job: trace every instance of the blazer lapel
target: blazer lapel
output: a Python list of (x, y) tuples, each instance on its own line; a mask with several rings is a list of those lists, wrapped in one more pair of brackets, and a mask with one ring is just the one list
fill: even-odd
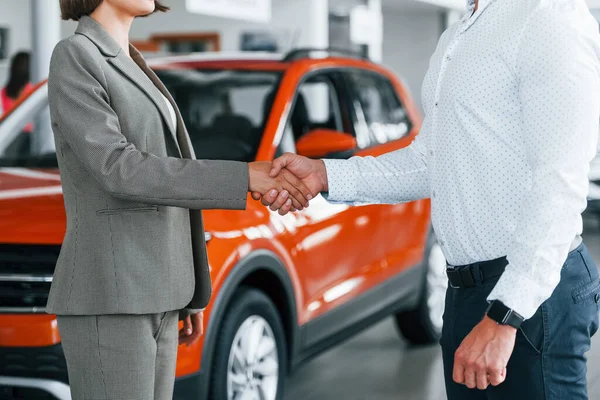
[(179, 109), (176, 103), (162, 82), (154, 72), (146, 66), (145, 71), (147, 75), (153, 83), (169, 101), (175, 110), (177, 122), (177, 127), (176, 134), (178, 142), (179, 143), (182, 156), (186, 158), (195, 159), (195, 153)]
[(168, 130), (180, 151), (176, 133), (173, 128), (173, 123), (166, 104), (158, 89), (153, 83), (143, 69), (145, 66), (140, 65), (135, 61), (124, 54), (120, 53), (116, 57), (108, 59), (109, 64), (110, 63), (119, 70), (142, 90), (153, 102), (158, 109), (166, 125)]
[[(125, 55), (121, 48), (116, 42), (104, 29), (99, 23), (89, 16), (85, 16), (80, 19), (76, 32), (89, 38), (107, 58), (107, 61), (120, 71), (143, 91), (152, 101), (158, 109), (177, 148), (180, 155), (182, 154), (176, 132), (173, 127), (173, 123), (167, 105), (161, 95), (161, 91), (151, 78), (154, 74), (147, 66), (141, 55), (134, 47), (130, 45), (130, 51), (132, 58)], [(180, 122), (176, 121), (179, 127)], [(171, 102), (170, 96), (167, 96)]]

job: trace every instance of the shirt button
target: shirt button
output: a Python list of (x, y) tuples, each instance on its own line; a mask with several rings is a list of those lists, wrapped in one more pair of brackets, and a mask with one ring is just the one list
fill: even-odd
[(430, 156), (433, 156), (434, 155), (434, 151), (432, 150), (430, 150), (429, 153)]
[(446, 60), (449, 61), (451, 60), (451, 56), (447, 55), (449, 56), (446, 56)]
[(445, 241), (441, 240), (440, 239), (440, 244), (441, 246), (445, 246)]
[(435, 189), (432, 193), (432, 197), (435, 198), (436, 197), (436, 193)]

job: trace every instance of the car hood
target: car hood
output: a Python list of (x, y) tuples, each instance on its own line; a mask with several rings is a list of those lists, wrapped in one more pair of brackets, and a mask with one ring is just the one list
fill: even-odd
[(57, 170), (36, 170), (20, 168), (0, 168), (0, 243), (41, 244), (60, 244), (64, 236), (66, 222), (59, 174)]

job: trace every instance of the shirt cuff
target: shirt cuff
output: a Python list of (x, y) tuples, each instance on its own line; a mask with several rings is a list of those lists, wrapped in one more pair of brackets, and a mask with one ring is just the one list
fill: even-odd
[(487, 298), (488, 303), (496, 300), (500, 301), (506, 306), (521, 315), (524, 319), (528, 319), (532, 317), (545, 299), (544, 295), (539, 285), (528, 277), (513, 271), (508, 265), (497, 283)]
[(349, 160), (337, 160), (325, 159), (323, 161), (326, 168), (328, 185), (329, 191), (323, 195), (327, 201), (349, 203), (353, 202), (358, 198), (357, 191), (357, 185), (359, 174), (357, 166)]

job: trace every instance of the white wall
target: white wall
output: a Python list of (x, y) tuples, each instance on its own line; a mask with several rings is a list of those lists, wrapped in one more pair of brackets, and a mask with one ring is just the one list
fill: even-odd
[[(314, 46), (315, 36), (322, 34), (322, 30), (316, 27), (320, 22), (315, 14), (310, 12), (309, 3), (313, 2), (327, 6), (327, 0), (273, 0), (272, 19), (271, 24), (263, 24), (203, 15), (187, 13), (184, 0), (164, 0), (164, 4), (172, 8), (170, 12), (156, 14), (147, 18), (139, 18), (134, 22), (131, 33), (131, 40), (145, 40), (152, 34), (167, 33), (218, 32), (221, 36), (221, 50), (226, 51), (239, 51), (241, 33), (247, 30), (275, 29), (291, 41), (297, 35), (296, 46)], [(63, 36), (67, 37), (73, 33), (77, 24), (73, 22), (63, 22)]]
[(383, 13), (384, 19), (383, 64), (401, 77), (410, 90), (415, 101), (420, 108), (421, 105), (421, 85), (429, 64), (429, 60), (435, 49), (443, 28), (441, 15), (439, 11), (402, 11), (384, 7)]
[[(190, 14), (185, 11), (183, 0), (164, 0), (173, 9), (169, 13), (155, 15), (149, 18), (135, 20), (132, 32), (132, 40), (144, 40), (153, 33), (168, 32), (197, 32), (218, 31), (221, 35), (221, 43), (223, 51), (234, 51), (239, 49), (240, 35), (246, 29), (278, 29), (289, 34), (291, 38), (296, 33), (295, 46), (328, 46), (328, 29), (311, 29), (324, 21), (316, 21), (320, 17), (309, 12), (308, 3), (317, 4), (322, 10), (327, 8), (327, 0), (274, 0), (272, 24), (266, 25), (208, 16)], [(438, 11), (404, 11), (384, 6), (384, 28), (383, 63), (404, 79), (418, 104), (420, 105), (420, 86), (428, 65), (429, 58), (434, 50), (441, 31), (441, 18)], [(10, 27), (10, 55), (19, 49), (31, 49), (30, 0), (0, 0), (0, 26)], [(66, 37), (72, 34), (76, 26), (75, 22), (62, 22), (62, 36)], [(0, 62), (0, 85), (4, 84), (8, 62)], [(334, 7), (339, 0), (331, 0)]]
[(0, 0), (0, 27), (5, 27), (9, 28), (9, 46), (8, 50), (9, 58), (5, 60), (0, 60), (0, 87), (4, 86), (7, 78), (9, 65), (10, 56), (21, 50), (31, 50), (31, 36), (30, 21), (31, 17), (30, 6), (30, 0)]

